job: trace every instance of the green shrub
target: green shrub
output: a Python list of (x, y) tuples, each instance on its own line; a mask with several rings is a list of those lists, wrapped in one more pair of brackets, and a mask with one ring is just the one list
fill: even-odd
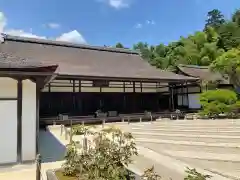
[(152, 166), (152, 167), (144, 171), (144, 173), (141, 177), (142, 180), (161, 180), (161, 176), (156, 173), (154, 169), (154, 166)]
[(216, 116), (223, 113), (224, 114), (228, 114), (232, 112), (232, 108), (236, 106), (233, 105), (236, 104), (237, 100), (237, 94), (233, 91), (225, 89), (219, 89), (215, 90), (210, 90), (203, 92), (200, 96), (200, 103), (202, 106), (202, 110), (200, 113), (201, 115)]
[[(133, 141), (133, 137), (131, 133), (122, 132), (120, 129), (112, 128), (107, 128), (95, 133), (91, 137), (92, 141), (85, 148), (76, 146), (75, 142), (74, 142), (68, 146), (67, 153), (65, 157), (65, 161), (63, 165), (64, 175), (68, 176), (72, 176), (76, 177), (81, 176), (82, 179), (95, 180), (124, 180), (129, 173), (129, 171), (124, 167), (129, 165), (128, 164), (132, 163), (132, 156), (137, 155), (137, 151), (135, 142)], [(86, 137), (90, 137), (90, 133), (86, 132)]]
[(187, 170), (185, 171), (187, 174), (187, 176), (183, 179), (186, 180), (206, 180), (211, 178), (211, 176), (209, 175), (205, 175), (200, 173), (195, 170), (197, 169), (193, 169), (187, 168)]

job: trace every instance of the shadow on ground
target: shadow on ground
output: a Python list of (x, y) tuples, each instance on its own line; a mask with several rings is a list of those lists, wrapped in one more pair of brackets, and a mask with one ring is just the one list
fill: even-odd
[(44, 163), (51, 162), (61, 161), (65, 158), (64, 157), (66, 151), (66, 148), (51, 132), (47, 130), (46, 131), (42, 130), (40, 130), (39, 137), (39, 152), (41, 155), (43, 164)]

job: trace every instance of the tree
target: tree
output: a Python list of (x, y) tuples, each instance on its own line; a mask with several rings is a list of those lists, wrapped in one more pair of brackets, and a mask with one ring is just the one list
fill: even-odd
[(212, 27), (217, 30), (225, 21), (224, 16), (221, 12), (221, 11), (217, 9), (213, 9), (213, 10), (208, 12), (207, 17), (206, 23), (205, 25), (205, 29), (210, 26), (211, 27)]
[(140, 52), (143, 59), (148, 61), (152, 59), (151, 58), (153, 54), (150, 49), (147, 43), (140, 42), (138, 43), (133, 45), (133, 48), (134, 50), (138, 50)]
[(239, 27), (240, 25), (240, 9), (237, 9), (232, 16), (232, 21), (235, 22)]
[(223, 76), (228, 76), (230, 81), (235, 87), (239, 87), (240, 85), (240, 76), (239, 78), (240, 72), (240, 49), (232, 49), (224, 53), (220, 56), (214, 61), (212, 62), (211, 66), (210, 66), (212, 70), (220, 72)]
[(118, 48), (124, 48), (124, 46), (119, 42), (118, 42), (115, 47)]
[(218, 32), (220, 37), (219, 39), (218, 46), (221, 48), (225, 49), (227, 51), (233, 48), (236, 48), (240, 46), (240, 26), (239, 26), (234, 22), (226, 22), (221, 26), (219, 27)]
[(132, 156), (137, 155), (136, 145), (133, 140), (133, 136), (129, 133), (123, 133), (120, 129), (112, 128), (108, 128), (96, 133), (88, 138), (92, 138), (92, 141), (89, 141), (90, 146), (84, 147), (80, 147), (74, 142), (68, 146), (67, 152), (63, 166), (64, 170), (64, 174), (68, 176), (79, 176), (84, 179), (95, 180), (126, 180), (127, 177), (131, 177), (128, 171), (125, 167), (132, 162)]

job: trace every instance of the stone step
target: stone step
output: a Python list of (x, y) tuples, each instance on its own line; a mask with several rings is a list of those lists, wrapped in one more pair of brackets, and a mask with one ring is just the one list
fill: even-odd
[(176, 129), (151, 129), (135, 128), (129, 129), (131, 128), (124, 128), (124, 127), (120, 129), (123, 129), (124, 131), (135, 132), (144, 132), (142, 133), (149, 132), (163, 133), (180, 134), (184, 133), (189, 134), (197, 134), (195, 135), (202, 134), (214, 135), (218, 134), (221, 135), (236, 136), (240, 136), (240, 131), (230, 130), (223, 130), (213, 129), (209, 130), (201, 129), (195, 130), (197, 129), (180, 129), (182, 130)]
[(185, 134), (187, 135), (180, 134), (177, 136), (179, 134), (171, 134), (153, 133), (133, 133), (134, 138), (139, 139), (139, 138), (143, 138), (151, 140), (151, 139), (164, 140), (184, 141), (194, 142), (198, 142), (215, 143), (235, 143), (239, 145), (240, 147), (240, 137), (238, 136), (223, 136), (213, 135), (213, 137), (211, 137), (208, 135), (199, 135)]
[(240, 148), (227, 147), (223, 147), (219, 146), (220, 147), (212, 146), (204, 146), (189, 144), (174, 144), (158, 143), (142, 142), (137, 143), (145, 147), (148, 147), (155, 150), (162, 150), (179, 151), (187, 151), (204, 152), (210, 153), (227, 154), (240, 154)]
[(236, 165), (238, 162), (239, 169), (240, 167), (240, 158), (239, 154), (229, 154), (215, 153), (204, 152), (200, 151), (192, 151), (188, 150), (184, 151), (174, 150), (161, 150), (162, 153), (175, 157), (188, 158), (195, 159), (199, 159), (211, 161), (217, 161), (234, 162)]
[(153, 143), (170, 144), (174, 144), (187, 145), (202, 146), (206, 146), (221, 147), (225, 147), (240, 148), (240, 144), (238, 143), (228, 143), (216, 142), (218, 143), (214, 142), (200, 142), (200, 141), (198, 142), (194, 141), (192, 142), (187, 140), (183, 141), (179, 140), (173, 140), (157, 139), (151, 139), (146, 137), (144, 138), (135, 138), (135, 141), (141, 143), (146, 142)]
[(185, 129), (198, 128), (202, 129), (200, 128), (209, 128), (209, 129), (213, 128), (213, 129), (217, 128), (221, 129), (221, 128), (225, 129), (223, 128), (232, 129), (236, 129), (240, 130), (240, 126), (238, 125), (226, 125), (228, 124), (220, 125), (197, 125), (199, 124), (193, 125), (195, 124), (189, 125), (173, 125), (169, 124), (165, 125), (159, 124), (131, 124), (127, 125), (127, 124), (125, 125), (119, 125), (119, 127), (129, 126), (130, 127), (147, 128), (174, 128)]

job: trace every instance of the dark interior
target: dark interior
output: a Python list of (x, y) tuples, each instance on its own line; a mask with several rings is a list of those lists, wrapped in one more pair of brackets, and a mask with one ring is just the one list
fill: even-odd
[(119, 113), (141, 113), (145, 111), (150, 111), (155, 112), (164, 111), (169, 109), (169, 95), (158, 93), (107, 93), (85, 92), (42, 92), (40, 100), (40, 116), (45, 117), (56, 116), (60, 114), (66, 114), (74, 116), (84, 116), (91, 115), (99, 109), (100, 109), (104, 112), (111, 111), (116, 111)]

